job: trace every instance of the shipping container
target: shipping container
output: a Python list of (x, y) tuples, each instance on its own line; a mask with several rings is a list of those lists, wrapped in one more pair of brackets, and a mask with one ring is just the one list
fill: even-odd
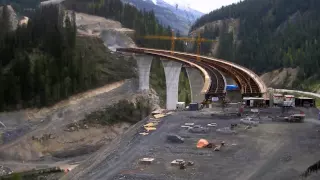
[(315, 107), (316, 103), (315, 105), (315, 100), (314, 98), (302, 97), (299, 97), (295, 98), (295, 106), (300, 107)]
[(199, 110), (199, 104), (197, 103), (190, 103), (189, 106), (189, 110), (191, 111), (195, 111)]

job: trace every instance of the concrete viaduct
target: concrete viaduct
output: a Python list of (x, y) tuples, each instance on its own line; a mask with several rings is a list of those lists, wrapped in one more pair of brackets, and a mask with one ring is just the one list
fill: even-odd
[(149, 90), (149, 77), (151, 65), (153, 57), (160, 57), (164, 68), (166, 80), (166, 89), (167, 95), (166, 108), (169, 110), (174, 110), (178, 101), (178, 91), (179, 77), (181, 70), (183, 64), (187, 64), (186, 70), (190, 84), (191, 94), (191, 101), (201, 103), (204, 99), (208, 99), (212, 97), (220, 97), (226, 95), (226, 80), (223, 73), (230, 75), (238, 85), (243, 96), (262, 96), (266, 97), (267, 88), (263, 81), (252, 71), (242, 66), (223, 60), (204, 56), (200, 56), (200, 61), (197, 61), (197, 55), (193, 54), (156, 49), (140, 48), (118, 48), (117, 52), (134, 54), (135, 60), (136, 58), (139, 72), (139, 90)]

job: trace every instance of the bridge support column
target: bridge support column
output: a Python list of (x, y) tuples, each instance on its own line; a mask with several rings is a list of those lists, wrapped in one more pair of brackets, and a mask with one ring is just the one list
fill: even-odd
[(164, 68), (166, 80), (166, 95), (167, 93), (166, 100), (166, 108), (169, 110), (175, 110), (178, 100), (178, 94), (179, 76), (181, 71), (182, 65), (181, 63), (175, 61), (163, 60), (162, 59), (162, 63)]
[(191, 94), (191, 102), (201, 103), (205, 98), (205, 95), (200, 93), (204, 85), (204, 80), (202, 76), (200, 71), (198, 69), (191, 67), (186, 67), (186, 71), (188, 76), (190, 86)]
[(153, 58), (152, 56), (140, 55), (136, 55), (135, 58), (137, 62), (137, 65), (139, 73), (139, 90), (149, 90), (149, 84), (150, 74), (150, 70)]

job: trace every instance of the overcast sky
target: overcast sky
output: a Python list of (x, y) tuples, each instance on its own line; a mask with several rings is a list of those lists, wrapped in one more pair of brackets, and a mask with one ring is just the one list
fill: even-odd
[(239, 0), (165, 0), (163, 1), (170, 2), (175, 2), (179, 4), (189, 5), (190, 8), (197, 10), (204, 13), (208, 13), (213, 10), (217, 9), (223, 6), (232, 4), (233, 3), (241, 1)]

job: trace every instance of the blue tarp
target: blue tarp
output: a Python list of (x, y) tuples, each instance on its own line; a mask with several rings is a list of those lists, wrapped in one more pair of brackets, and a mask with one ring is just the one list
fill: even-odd
[(238, 86), (236, 85), (227, 85), (226, 90), (238, 90)]

